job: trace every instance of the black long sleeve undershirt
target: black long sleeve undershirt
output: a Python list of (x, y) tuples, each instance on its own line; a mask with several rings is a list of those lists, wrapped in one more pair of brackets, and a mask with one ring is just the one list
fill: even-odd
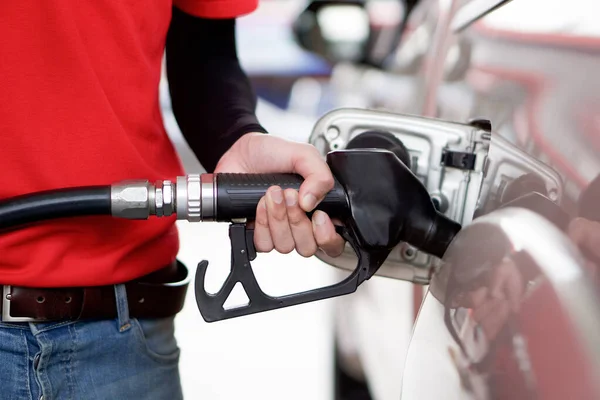
[(257, 99), (250, 82), (240, 65), (237, 55), (234, 19), (207, 19), (195, 17), (173, 7), (173, 15), (166, 41), (166, 71), (174, 116), (183, 135), (192, 150), (207, 172), (213, 172), (221, 156), (243, 135), (250, 132), (267, 132), (260, 124), (255, 113)]

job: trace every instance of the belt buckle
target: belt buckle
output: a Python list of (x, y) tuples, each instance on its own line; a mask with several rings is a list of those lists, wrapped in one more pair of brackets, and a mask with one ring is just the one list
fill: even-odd
[(33, 322), (37, 320), (37, 319), (30, 317), (14, 317), (10, 315), (11, 301), (11, 294), (12, 294), (10, 285), (3, 285), (2, 304), (2, 314), (1, 318), (2, 322)]

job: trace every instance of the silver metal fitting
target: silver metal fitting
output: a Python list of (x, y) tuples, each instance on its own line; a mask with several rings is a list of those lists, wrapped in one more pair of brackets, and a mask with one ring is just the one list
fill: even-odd
[(178, 176), (175, 184), (169, 180), (159, 181), (154, 185), (150, 184), (146, 181), (123, 181), (111, 187), (112, 215), (117, 217), (131, 219), (147, 219), (151, 214), (160, 217), (169, 217), (175, 213), (178, 219), (184, 219), (191, 222), (208, 221), (214, 221), (216, 214), (216, 193), (215, 176), (211, 174), (192, 174), (185, 176)]
[(175, 205), (174, 207), (175, 202), (173, 186), (171, 181), (166, 180), (164, 181), (160, 181), (156, 183), (155, 193), (154, 200), (154, 210), (153, 214), (159, 217), (166, 217), (170, 216), (174, 213)]
[(163, 212), (165, 216), (170, 216), (174, 213), (175, 209), (175, 205), (174, 190), (173, 185), (171, 181), (167, 180), (163, 182)]
[(174, 196), (175, 200), (175, 208), (177, 216), (177, 219), (184, 219), (193, 222), (198, 222), (202, 220), (201, 207), (202, 209), (201, 184), (201, 174), (188, 174), (190, 175), (177, 177)]
[(187, 180), (186, 176), (178, 176), (176, 179), (175, 189), (176, 187), (175, 200), (176, 198), (175, 207), (177, 219), (187, 219), (187, 200), (188, 196), (187, 191)]
[(216, 214), (216, 198), (215, 194), (216, 186), (214, 183), (214, 174), (206, 174), (193, 174), (177, 177), (174, 196), (176, 213), (178, 219), (184, 219), (191, 222), (208, 221), (213, 221)]
[(150, 193), (155, 188), (146, 181), (124, 181), (111, 186), (111, 214), (116, 217), (131, 219), (147, 219), (150, 214)]
[(163, 217), (163, 196), (162, 189), (161, 187), (157, 185), (155, 189), (155, 215), (159, 217)]
[(185, 200), (186, 209), (184, 214), (179, 217), (185, 219), (191, 222), (199, 222), (201, 219), (201, 206), (202, 202), (201, 193), (201, 179), (199, 174), (191, 174), (187, 176), (186, 183), (187, 198)]

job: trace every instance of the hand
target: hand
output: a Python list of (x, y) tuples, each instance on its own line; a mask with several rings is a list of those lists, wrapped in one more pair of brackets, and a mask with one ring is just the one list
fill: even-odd
[(460, 294), (454, 303), (458, 305), (472, 309), (471, 318), (480, 325), (487, 340), (494, 340), (512, 313), (518, 313), (525, 291), (525, 282), (514, 261), (509, 258), (505, 258), (492, 269), (488, 281), (466, 293)]
[(343, 251), (345, 242), (342, 237), (336, 233), (333, 223), (327, 214), (318, 210), (314, 212), (312, 222), (305, 213), (312, 211), (333, 187), (334, 181), (329, 168), (315, 148), (308, 144), (297, 143), (263, 133), (249, 133), (240, 138), (222, 157), (216, 167), (215, 173), (296, 173), (302, 176), (305, 180), (298, 191), (291, 189), (282, 190), (276, 186), (270, 188), (258, 204), (255, 223), (254, 240), (256, 250), (260, 252), (269, 252), (274, 249), (281, 253), (286, 254), (295, 250), (304, 257), (311, 257), (320, 248), (331, 257), (339, 256)]

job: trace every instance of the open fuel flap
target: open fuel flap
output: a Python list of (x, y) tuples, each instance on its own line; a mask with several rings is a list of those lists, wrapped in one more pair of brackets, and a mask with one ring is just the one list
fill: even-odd
[[(533, 159), (502, 137), (493, 135), (492, 122), (485, 120), (457, 122), (375, 110), (341, 108), (327, 113), (317, 121), (309, 139), (324, 157), (330, 151), (355, 148), (378, 148), (392, 151), (426, 187), (432, 202), (441, 213), (465, 227), (476, 217), (484, 214), (504, 203), (513, 201), (523, 194), (531, 192), (540, 193), (558, 205), (563, 197), (560, 176), (548, 166)], [(427, 285), (440, 264), (440, 259), (401, 242), (391, 253), (376, 275)], [(356, 255), (348, 245), (343, 254), (335, 259), (321, 252), (316, 253), (318, 258), (330, 265), (347, 270), (352, 270), (356, 264)], [(401, 196), (403, 193), (390, 193), (389, 196)]]

